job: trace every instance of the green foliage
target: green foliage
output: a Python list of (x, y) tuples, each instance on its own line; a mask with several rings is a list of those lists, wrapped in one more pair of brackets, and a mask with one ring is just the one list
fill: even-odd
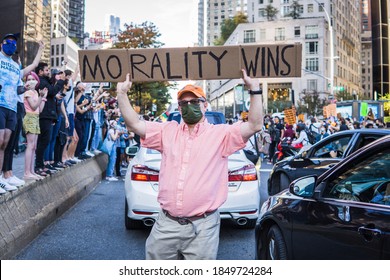
[(343, 91), (339, 91), (335, 92), (335, 94), (337, 101), (341, 101), (354, 100), (354, 96), (350, 93), (344, 90)]
[(268, 5), (267, 5), (265, 9), (265, 13), (267, 17), (268, 22), (269, 21), (273, 21), (275, 18), (275, 17), (279, 11), (278, 9), (274, 7), (270, 4)]
[(294, 0), (292, 4), (290, 6), (290, 13), (286, 16), (292, 17), (294, 19), (299, 19), (301, 14), (301, 8), (300, 10), (301, 5), (300, 5), (298, 0)]
[[(175, 85), (168, 82), (134, 82), (131, 89), (128, 94), (130, 100), (133, 105), (140, 107), (140, 114), (145, 114), (152, 111), (152, 104), (157, 104), (157, 109), (156, 116), (162, 113), (166, 110), (166, 106), (170, 101), (171, 97), (168, 92), (170, 88), (174, 87)], [(162, 35), (159, 32), (157, 27), (152, 23), (147, 21), (140, 24), (131, 23), (129, 24), (125, 24), (125, 30), (120, 32), (118, 36), (118, 42), (114, 45), (113, 49), (148, 48), (159, 48), (164, 45), (164, 44), (157, 39)]]
[(134, 48), (158, 48), (163, 46), (164, 44), (157, 39), (162, 35), (159, 32), (157, 27), (151, 22), (146, 21), (140, 24), (131, 23), (129, 24), (125, 24), (125, 30), (120, 32), (118, 36), (118, 41), (113, 48), (127, 49)]
[(380, 100), (390, 101), (390, 93), (386, 93), (382, 95), (380, 95), (382, 96), (377, 99)]
[(321, 98), (319, 93), (316, 91), (306, 91), (304, 90), (301, 94), (301, 98), (298, 102), (297, 113), (300, 114), (305, 114), (305, 113), (311, 116), (315, 116), (324, 114), (323, 113), (323, 107), (329, 104), (328, 100), (324, 98)]
[(233, 32), (238, 25), (242, 23), (248, 23), (248, 20), (246, 15), (241, 12), (239, 12), (231, 19), (225, 19), (221, 25), (221, 36), (217, 39), (214, 41), (214, 45), (223, 45)]

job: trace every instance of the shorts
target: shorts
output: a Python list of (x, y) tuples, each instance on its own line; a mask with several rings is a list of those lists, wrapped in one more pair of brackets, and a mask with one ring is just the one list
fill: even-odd
[(69, 127), (68, 128), (68, 136), (72, 137), (74, 134), (75, 125), (74, 120), (74, 114), (68, 114)]
[(17, 114), (16, 112), (6, 108), (0, 107), (0, 129), (9, 129), (12, 131), (14, 131), (16, 127), (17, 121)]
[(28, 133), (35, 134), (40, 134), (39, 115), (40, 114), (28, 113), (28, 111), (23, 119), (23, 128), (25, 133), (28, 134)]

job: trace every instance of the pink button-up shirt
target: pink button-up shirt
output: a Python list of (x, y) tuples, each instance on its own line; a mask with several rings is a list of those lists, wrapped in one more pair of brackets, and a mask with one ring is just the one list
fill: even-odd
[(228, 156), (236, 151), (245, 147), (245, 143), (242, 138), (240, 130), (240, 122), (233, 125), (212, 125), (205, 121), (196, 125), (192, 133), (189, 133), (188, 126), (184, 123), (179, 124), (175, 121), (162, 123), (152, 122), (146, 122), (146, 133), (145, 138), (141, 140), (142, 146), (160, 151), (162, 154), (162, 158), (159, 176), (159, 188), (158, 201), (162, 208), (174, 216), (187, 217), (199, 215), (218, 208), (227, 200), (228, 188)]

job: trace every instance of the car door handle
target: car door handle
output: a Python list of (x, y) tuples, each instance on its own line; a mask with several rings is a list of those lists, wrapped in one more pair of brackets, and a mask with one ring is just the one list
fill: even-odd
[(382, 231), (378, 229), (374, 228), (368, 228), (364, 226), (362, 226), (358, 228), (358, 233), (364, 236), (371, 237), (380, 237), (382, 235)]

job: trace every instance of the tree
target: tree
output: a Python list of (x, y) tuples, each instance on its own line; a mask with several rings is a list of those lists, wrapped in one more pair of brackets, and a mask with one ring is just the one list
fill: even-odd
[(248, 20), (246, 15), (241, 12), (239, 12), (231, 19), (225, 19), (221, 25), (221, 35), (219, 38), (214, 41), (214, 45), (223, 45), (233, 32), (239, 24), (244, 23), (248, 23)]
[(329, 101), (324, 98), (321, 98), (318, 92), (316, 91), (308, 91), (304, 90), (301, 94), (301, 97), (298, 103), (297, 112), (299, 114), (303, 114), (305, 113), (311, 116), (315, 116), (324, 114), (323, 113), (323, 107), (329, 104)]
[(158, 48), (163, 46), (164, 44), (157, 39), (162, 35), (159, 32), (157, 27), (151, 22), (146, 21), (140, 24), (131, 23), (129, 24), (125, 24), (125, 30), (120, 32), (118, 36), (118, 42), (114, 46), (114, 48), (123, 48), (127, 49), (134, 48)]
[(286, 16), (289, 16), (293, 18), (293, 19), (297, 19), (300, 18), (301, 12), (301, 5), (300, 5), (298, 0), (294, 0), (292, 4), (290, 6), (290, 10), (291, 12)]
[(337, 101), (343, 101), (350, 100), (354, 100), (354, 98), (352, 94), (344, 90), (340, 91), (337, 91), (339, 92), (335, 93)]
[[(163, 82), (134, 82), (128, 96), (132, 104), (140, 107), (140, 113), (144, 114), (152, 110), (152, 104), (157, 104), (157, 110), (156, 115), (158, 115), (165, 111), (165, 107), (169, 103), (171, 98), (168, 92), (170, 88), (176, 85), (165, 81)], [(118, 36), (118, 42), (114, 45), (113, 49), (148, 48), (159, 48), (165, 44), (161, 43), (158, 39), (161, 35), (154, 24), (146, 21), (140, 24), (131, 23), (129, 24), (125, 24), (125, 30), (120, 32)]]
[(265, 9), (265, 13), (267, 17), (268, 22), (269, 21), (273, 21), (275, 18), (275, 17), (279, 11), (278, 9), (274, 7), (270, 4), (268, 5), (267, 5)]

